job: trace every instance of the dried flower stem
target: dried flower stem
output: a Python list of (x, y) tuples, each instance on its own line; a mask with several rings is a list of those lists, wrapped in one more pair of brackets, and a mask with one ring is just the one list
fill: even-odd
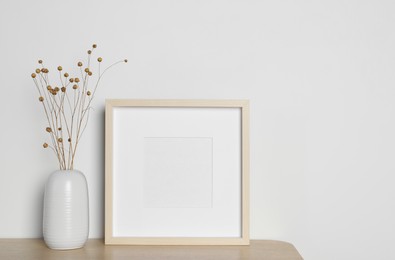
[[(59, 168), (63, 170), (68, 169), (73, 170), (77, 148), (88, 124), (91, 107), (91, 103), (93, 99), (100, 81), (104, 73), (110, 68), (123, 61), (117, 62), (109, 66), (101, 74), (100, 67), (103, 58), (98, 58), (98, 75), (93, 92), (88, 90), (90, 79), (93, 74), (90, 69), (92, 53), (97, 46), (95, 43), (88, 52), (87, 66), (83, 72), (82, 67), (82, 61), (77, 64), (80, 69), (81, 78), (73, 78), (66, 72), (62, 75), (63, 67), (58, 65), (57, 69), (59, 74), (60, 84), (61, 88), (50, 85), (49, 71), (39, 59), (40, 69), (36, 69), (32, 76), (35, 85), (39, 94), (39, 100), (42, 104), (46, 117), (48, 125), (46, 130), (50, 136), (51, 146), (44, 142), (43, 147), (51, 149), (57, 157), (59, 164)], [(69, 91), (74, 92), (70, 96)]]

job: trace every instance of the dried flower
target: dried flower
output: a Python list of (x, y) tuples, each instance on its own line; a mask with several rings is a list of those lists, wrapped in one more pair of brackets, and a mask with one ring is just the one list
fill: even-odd
[[(39, 68), (36, 68), (31, 75), (39, 93), (38, 100), (42, 103), (48, 123), (47, 127), (44, 127), (46, 132), (49, 134), (51, 142), (41, 144), (46, 148), (50, 148), (55, 154), (58, 159), (60, 169), (65, 170), (74, 168), (76, 149), (83, 134), (86, 125), (89, 120), (89, 111), (91, 111), (91, 103), (95, 95), (94, 94), (102, 76), (108, 69), (122, 61), (118, 61), (101, 71), (100, 67), (103, 57), (97, 57), (98, 64), (94, 64), (99, 67), (97, 81), (94, 86), (94, 91), (87, 89), (91, 89), (89, 84), (91, 80), (87, 80), (86, 76), (93, 76), (93, 67), (83, 65), (83, 62), (77, 60), (76, 64), (82, 73), (82, 78), (72, 77), (60, 66), (54, 67), (59, 71), (58, 80), (60, 75), (60, 84), (56, 83), (50, 79), (49, 75), (41, 75), (49, 73), (48, 68), (44, 67), (42, 60), (38, 60)], [(91, 48), (87, 51), (90, 62), (92, 52), (98, 47), (94, 43)], [(65, 94), (70, 83), (70, 88), (76, 90), (70, 95)], [(67, 137), (63, 135), (67, 133)], [(60, 96), (56, 97), (57, 93)]]

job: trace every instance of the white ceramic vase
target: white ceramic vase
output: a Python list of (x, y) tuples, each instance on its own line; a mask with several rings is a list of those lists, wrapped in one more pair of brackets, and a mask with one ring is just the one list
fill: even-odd
[(54, 249), (63, 250), (80, 248), (84, 246), (88, 238), (89, 230), (89, 211), (88, 188), (86, 179), (83, 173), (77, 170), (59, 170), (50, 175), (45, 186), (43, 218), (43, 234), (45, 242), (49, 248)]

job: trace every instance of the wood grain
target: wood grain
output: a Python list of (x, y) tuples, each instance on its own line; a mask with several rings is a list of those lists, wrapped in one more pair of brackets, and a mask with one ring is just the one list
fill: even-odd
[(84, 248), (64, 251), (52, 250), (47, 247), (42, 239), (0, 239), (0, 259), (5, 260), (23, 259), (26, 260), (78, 260), (93, 259), (97, 260), (140, 259), (164, 260), (168, 259), (177, 260), (187, 260), (191, 259), (208, 260), (272, 260), (301, 260), (303, 259), (293, 245), (285, 242), (266, 240), (252, 240), (250, 246), (123, 246), (105, 245), (103, 239), (93, 239), (89, 240)]

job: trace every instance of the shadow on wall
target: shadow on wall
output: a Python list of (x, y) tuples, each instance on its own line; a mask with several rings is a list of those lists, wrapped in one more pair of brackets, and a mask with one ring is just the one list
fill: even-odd
[(37, 227), (38, 227), (40, 231), (39, 232), (41, 238), (43, 238), (43, 214), (44, 202), (45, 186), (45, 182), (44, 182), (41, 189), (41, 193), (39, 193), (39, 198), (41, 198), (37, 201), (39, 201), (38, 206), (37, 204), (39, 210), (38, 211), (37, 215), (38, 219)]

